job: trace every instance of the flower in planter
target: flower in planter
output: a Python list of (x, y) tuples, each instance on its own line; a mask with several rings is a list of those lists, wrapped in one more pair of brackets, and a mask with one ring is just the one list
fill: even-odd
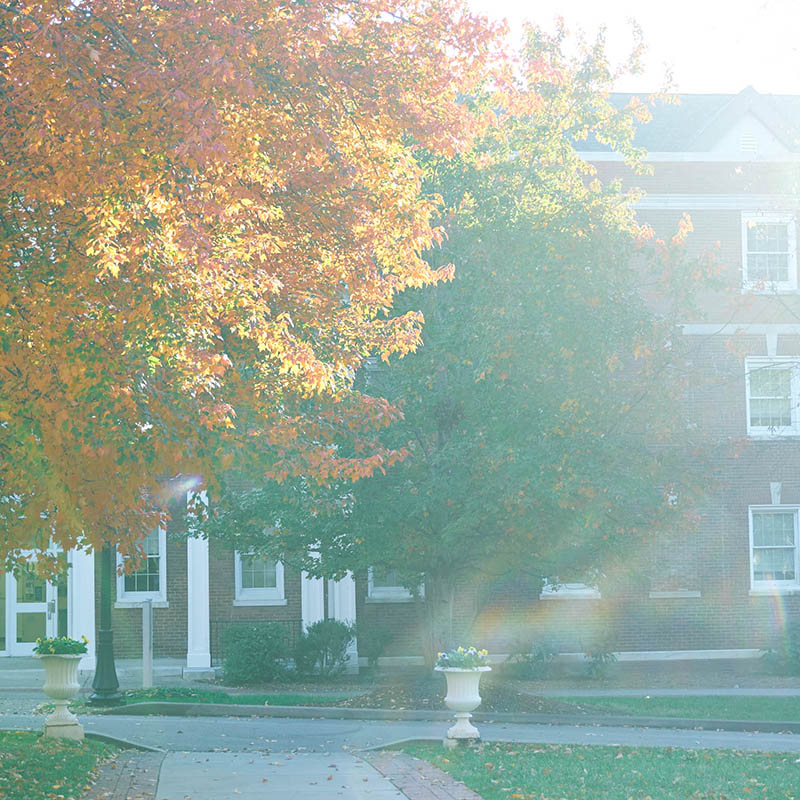
[(80, 640), (73, 639), (65, 636), (60, 637), (41, 637), (36, 639), (36, 644), (34, 648), (34, 653), (41, 655), (65, 655), (63, 654), (78, 655), (85, 654), (88, 649), (88, 639), (83, 635)]
[(448, 667), (453, 668), (470, 669), (480, 667), (489, 666), (488, 651), (484, 649), (480, 650), (474, 647), (465, 648), (459, 647), (448, 652), (441, 652), (437, 654), (436, 666), (445, 668)]

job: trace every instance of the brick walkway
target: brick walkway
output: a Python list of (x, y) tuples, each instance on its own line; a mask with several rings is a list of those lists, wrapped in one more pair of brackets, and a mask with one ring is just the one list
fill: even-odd
[(98, 777), (93, 787), (83, 796), (81, 800), (155, 800), (161, 763), (165, 757), (164, 753), (141, 752), (136, 750), (125, 750), (120, 752), (116, 758), (100, 767)]
[(360, 757), (367, 761), (389, 779), (410, 800), (482, 800), (480, 796), (428, 762), (416, 759), (404, 753), (383, 751), (377, 752), (359, 753)]

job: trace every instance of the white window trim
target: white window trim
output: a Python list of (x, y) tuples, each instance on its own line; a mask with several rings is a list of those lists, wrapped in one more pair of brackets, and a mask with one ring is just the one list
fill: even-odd
[(153, 600), (153, 607), (164, 608), (168, 607), (166, 592), (166, 580), (167, 576), (166, 565), (167, 558), (166, 537), (166, 529), (160, 525), (158, 529), (159, 553), (159, 591), (155, 592), (149, 591), (126, 591), (124, 587), (124, 557), (117, 551), (117, 590), (115, 608), (123, 608), (138, 607), (147, 600)]
[[(746, 357), (745, 362), (746, 416), (747, 435), (752, 438), (768, 438), (800, 436), (800, 391), (800, 357)], [(792, 367), (791, 390), (791, 408), (792, 422), (791, 426), (772, 427), (751, 425), (751, 404), (750, 373), (764, 367), (787, 365)]]
[[(775, 505), (752, 505), (748, 507), (749, 543), (750, 577), (750, 596), (800, 593), (800, 552), (800, 505), (781, 504)], [(793, 513), (795, 543), (794, 547), (795, 563), (795, 580), (767, 581), (758, 581), (754, 580), (753, 543), (753, 512), (787, 512), (788, 510)]]
[(288, 604), (285, 595), (284, 570), (283, 562), (276, 560), (276, 587), (272, 588), (265, 587), (259, 588), (242, 588), (242, 568), (241, 559), (243, 554), (248, 557), (249, 553), (243, 553), (237, 550), (234, 554), (235, 592), (233, 606), (284, 606)]
[(578, 582), (564, 583), (557, 582), (551, 583), (546, 579), (539, 596), (539, 600), (564, 600), (575, 599), (592, 600), (601, 599), (601, 593), (597, 587)]
[[(790, 212), (777, 213), (773, 212), (742, 211), (741, 222), (742, 291), (763, 294), (770, 294), (792, 292), (796, 292), (798, 288), (796, 223), (794, 214)], [(787, 232), (788, 264), (788, 281), (771, 284), (766, 284), (762, 281), (749, 281), (747, 274), (747, 257), (748, 253), (747, 234), (749, 226), (754, 224), (787, 224)]]
[[(413, 602), (415, 598), (413, 594), (404, 586), (374, 586), (374, 571), (373, 567), (368, 567), (368, 588), (366, 602), (373, 603), (404, 603)], [(418, 595), (424, 599), (424, 583), (420, 585)]]

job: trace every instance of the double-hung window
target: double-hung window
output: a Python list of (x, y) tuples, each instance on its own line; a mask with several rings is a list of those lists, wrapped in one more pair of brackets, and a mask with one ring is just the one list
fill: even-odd
[(797, 273), (796, 234), (794, 216), (784, 214), (742, 213), (742, 244), (743, 278), (745, 288), (755, 291), (773, 292), (780, 291), (796, 291), (798, 286)]
[[(377, 567), (371, 567), (368, 571), (368, 589), (367, 600), (374, 602), (409, 602), (413, 600), (413, 595), (403, 584), (397, 570)], [(419, 595), (424, 597), (424, 585), (420, 585)]]
[(138, 546), (139, 556), (135, 568), (126, 572), (124, 568), (124, 558), (118, 554), (117, 603), (138, 603), (149, 599), (158, 602), (166, 602), (166, 531), (162, 528), (158, 528), (145, 537)]
[(284, 570), (283, 565), (280, 561), (255, 554), (236, 551), (234, 567), (235, 575), (235, 590), (234, 605), (287, 605), (284, 590)]
[(581, 582), (561, 582), (558, 577), (544, 579), (540, 597), (541, 600), (555, 599), (601, 599), (601, 594), (597, 586)]
[(799, 506), (750, 506), (750, 537), (751, 589), (755, 594), (761, 591), (800, 590), (798, 555), (798, 516)]
[(800, 400), (800, 359), (780, 358), (746, 358), (745, 363), (746, 374), (747, 434), (754, 436), (785, 436), (800, 435), (800, 414), (798, 414), (798, 404)]

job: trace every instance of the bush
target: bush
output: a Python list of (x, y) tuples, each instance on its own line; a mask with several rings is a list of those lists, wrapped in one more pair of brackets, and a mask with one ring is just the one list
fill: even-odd
[(517, 646), (509, 656), (504, 665), (503, 673), (509, 677), (521, 680), (543, 680), (551, 677), (552, 666), (559, 651), (552, 642), (543, 639), (533, 644), (521, 647)]
[(241, 685), (268, 682), (284, 678), (286, 674), (285, 664), (288, 654), (287, 629), (278, 623), (264, 623), (239, 623), (228, 626), (224, 635), (224, 681), (231, 685)]
[(316, 622), (302, 635), (295, 648), (295, 665), (299, 674), (310, 675), (316, 672), (324, 678), (342, 673), (347, 665), (347, 647), (352, 642), (355, 635), (354, 627), (337, 620), (328, 619)]
[(618, 660), (612, 649), (612, 642), (608, 639), (597, 642), (589, 646), (584, 654), (588, 660), (587, 667), (587, 677), (594, 679), (600, 679), (607, 676), (609, 666)]
[(387, 646), (393, 639), (394, 635), (390, 628), (383, 625), (377, 625), (360, 621), (357, 625), (357, 633), (359, 649), (359, 653), (367, 657), (370, 668), (377, 668), (378, 660), (383, 653)]
[(780, 640), (775, 648), (771, 648), (765, 653), (764, 658), (770, 666), (780, 673), (792, 675), (800, 675), (800, 620), (795, 620), (787, 625)]

